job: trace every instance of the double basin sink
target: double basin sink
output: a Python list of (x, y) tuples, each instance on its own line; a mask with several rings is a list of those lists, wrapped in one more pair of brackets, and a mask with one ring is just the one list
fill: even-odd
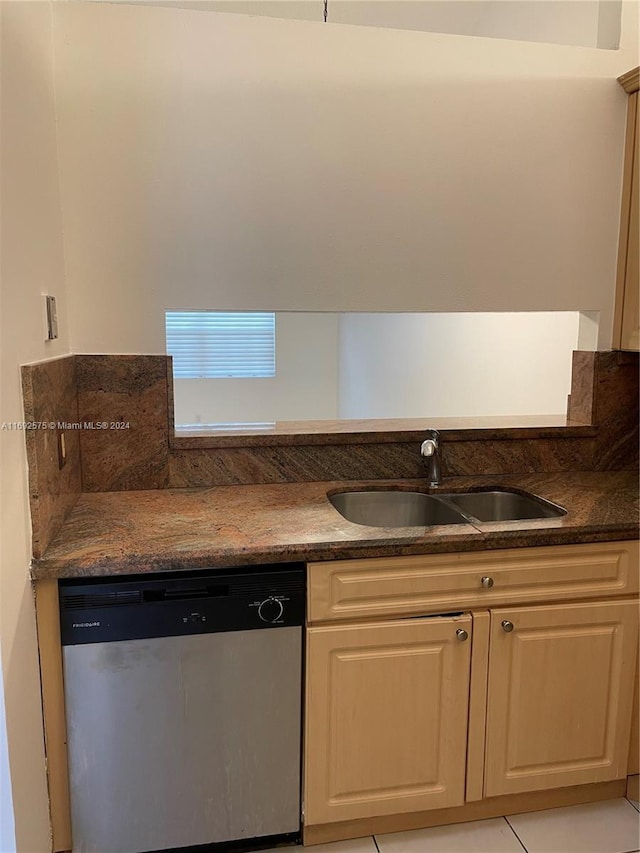
[(554, 518), (566, 515), (566, 510), (536, 495), (508, 490), (488, 489), (469, 492), (433, 495), (416, 492), (395, 490), (346, 491), (327, 495), (329, 501), (342, 516), (353, 523), (377, 527), (404, 527), (497, 522), (519, 520)]

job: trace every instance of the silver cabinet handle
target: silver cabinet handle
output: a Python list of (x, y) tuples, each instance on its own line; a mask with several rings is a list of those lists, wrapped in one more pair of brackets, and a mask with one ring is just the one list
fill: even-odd
[(488, 576), (483, 576), (481, 579), (481, 583), (482, 587), (487, 588), (492, 588), (494, 585), (494, 581), (492, 577)]
[(461, 642), (463, 642), (467, 640), (469, 635), (467, 631), (463, 629), (457, 629), (456, 631), (456, 635), (457, 639)]
[(514, 628), (514, 626), (512, 622), (508, 620), (504, 620), (500, 623), (504, 631), (508, 633), (512, 632)]

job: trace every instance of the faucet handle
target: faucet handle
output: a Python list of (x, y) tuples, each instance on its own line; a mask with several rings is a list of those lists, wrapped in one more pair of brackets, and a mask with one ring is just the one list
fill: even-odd
[(439, 448), (438, 444), (439, 440), (439, 432), (435, 429), (428, 429), (426, 432), (427, 438), (422, 442), (421, 449), (421, 456), (434, 456), (437, 452)]
[(428, 438), (422, 442), (421, 449), (421, 455), (427, 457), (434, 456), (437, 450), (437, 443), (433, 438)]

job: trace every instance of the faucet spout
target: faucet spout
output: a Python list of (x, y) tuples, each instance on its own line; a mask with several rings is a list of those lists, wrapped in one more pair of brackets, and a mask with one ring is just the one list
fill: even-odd
[(427, 438), (422, 442), (421, 449), (421, 455), (425, 459), (427, 466), (427, 476), (430, 486), (439, 486), (441, 482), (441, 465), (440, 438), (438, 430), (433, 429), (426, 432)]

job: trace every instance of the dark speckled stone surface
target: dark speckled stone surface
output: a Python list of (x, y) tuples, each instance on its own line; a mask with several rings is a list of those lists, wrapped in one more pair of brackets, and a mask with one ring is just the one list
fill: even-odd
[[(569, 513), (561, 518), (471, 526), (466, 524), (423, 528), (375, 528), (349, 523), (328, 503), (327, 492), (342, 488), (353, 489), (363, 484), (340, 482), (215, 487), (206, 489), (83, 494), (61, 530), (44, 555), (32, 567), (33, 578), (99, 576), (193, 568), (254, 564), (265, 561), (322, 560), (339, 558), (479, 550), (494, 548), (630, 539), (638, 536), (638, 476), (632, 472), (594, 473), (518, 475), (506, 477), (450, 478), (440, 490), (451, 491), (495, 485), (533, 492), (565, 507)], [(376, 487), (389, 485), (426, 491), (424, 480), (399, 483), (372, 483)]]
[(596, 388), (597, 353), (589, 351), (574, 351), (572, 358), (571, 390), (568, 403), (568, 418), (574, 423), (591, 424), (593, 420)]
[[(235, 448), (171, 450), (169, 466), (171, 488), (199, 487), (211, 485), (297, 482), (335, 479), (396, 478), (419, 478), (424, 476), (425, 466), (419, 452), (422, 436), (418, 436), (406, 442), (349, 444), (270, 446), (255, 448)], [(509, 438), (505, 436), (478, 438), (469, 431), (464, 435), (458, 433), (451, 439), (447, 431), (441, 432), (442, 468), (445, 475), (476, 475), (488, 472), (498, 474), (543, 471), (550, 472), (588, 470), (591, 466), (596, 444), (593, 437), (539, 438), (532, 429), (533, 437)]]
[[(105, 429), (81, 429), (80, 440), (84, 491), (96, 491), (164, 488), (168, 483), (168, 358), (163, 356), (113, 355), (80, 355), (75, 357), (77, 381), (79, 418), (82, 422), (105, 423), (110, 426)], [(118, 429), (109, 425), (119, 423), (128, 424), (128, 428)]]
[[(193, 437), (182, 442), (169, 436), (173, 425), (170, 358), (162, 356), (124, 355), (80, 355), (24, 367), (25, 419), (128, 423), (128, 429), (83, 429), (66, 433), (69, 461), (63, 470), (58, 469), (55, 434), (27, 433), (34, 555), (40, 558), (82, 491), (95, 493), (167, 489), (209, 489), (216, 486), (297, 484), (301, 495), (308, 484), (325, 482), (422, 478), (425, 470), (418, 450), (423, 433), (403, 421), (403, 431), (280, 435), (275, 445), (242, 436), (225, 446), (212, 446), (211, 438)], [(573, 378), (568, 420), (564, 426), (552, 419), (533, 426), (530, 419), (481, 419), (470, 429), (469, 419), (439, 422), (442, 432), (442, 468), (445, 476), (510, 476), (638, 469), (638, 353), (574, 353)], [(228, 491), (223, 498), (242, 512), (241, 495)], [(154, 501), (163, 506), (164, 496), (133, 497), (141, 506)], [(91, 499), (83, 497), (77, 511), (86, 511)], [(469, 542), (479, 541), (473, 531), (467, 531)], [(447, 548), (446, 537), (438, 539), (438, 548)], [(451, 535), (460, 544), (463, 530)], [(379, 543), (379, 531), (372, 538)]]
[[(47, 429), (27, 429), (25, 433), (28, 466), (30, 506), (32, 525), (32, 549), (34, 556), (40, 557), (76, 502), (81, 491), (81, 469), (79, 432), (71, 428), (57, 428), (58, 423), (71, 424), (78, 422), (75, 367), (73, 356), (22, 367), (23, 406), (26, 422), (47, 424)], [(66, 461), (63, 467), (59, 467), (58, 434), (63, 433), (66, 449)], [(57, 426), (54, 430), (49, 427), (52, 422)]]
[(598, 352), (597, 357), (594, 422), (598, 427), (596, 451), (593, 468), (597, 470), (619, 470), (633, 468), (637, 469), (639, 462), (640, 432), (640, 397), (638, 353), (616, 352)]

